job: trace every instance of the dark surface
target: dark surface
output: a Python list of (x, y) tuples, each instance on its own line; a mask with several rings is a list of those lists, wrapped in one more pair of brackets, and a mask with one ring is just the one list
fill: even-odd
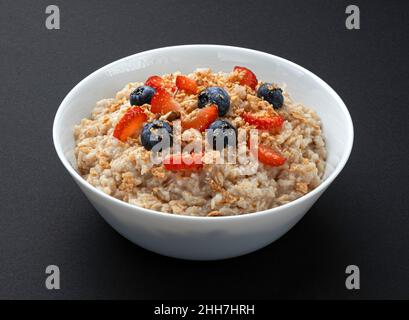
[[(408, 150), (409, 90), (408, 35), (409, 7), (406, 1), (193, 1), (12, 1), (0, 0), (0, 114), (1, 118), (0, 251), (0, 298), (326, 298), (409, 298), (409, 281)], [(64, 170), (53, 148), (51, 131), (53, 119), (59, 104), (69, 90), (84, 77), (101, 66), (122, 57), (156, 47), (191, 43), (209, 43), (242, 46), (275, 54), (296, 62), (322, 77), (340, 94), (351, 112), (355, 127), (355, 144), (350, 160), (340, 176), (299, 224), (278, 241), (264, 249), (244, 257), (218, 262), (191, 262), (167, 258), (145, 251), (123, 238), (104, 222)], [(345, 27), (345, 7), (352, 2), (361, 6), (361, 31), (348, 31)], [(61, 291), (45, 290), (45, 266), (56, 263), (61, 269)], [(61, 30), (46, 30), (44, 8), (51, 3), (59, 5), (61, 12)], [(345, 266), (357, 264), (361, 271), (361, 291), (345, 290)]]

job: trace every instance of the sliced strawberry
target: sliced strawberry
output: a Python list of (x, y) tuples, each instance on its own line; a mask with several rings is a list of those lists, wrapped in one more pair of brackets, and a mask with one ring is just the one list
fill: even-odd
[(198, 91), (198, 87), (196, 81), (187, 77), (182, 75), (178, 75), (176, 78), (176, 84), (177, 88), (184, 91), (189, 94), (196, 94)]
[(198, 130), (202, 132), (208, 128), (210, 124), (216, 120), (218, 116), (218, 109), (216, 105), (211, 105), (209, 106), (199, 110), (197, 114), (194, 118), (183, 120), (185, 119), (182, 119), (181, 124), (183, 130), (185, 130), (193, 128)]
[(149, 86), (155, 89), (162, 87), (164, 83), (163, 79), (159, 76), (153, 75), (155, 76), (151, 76), (145, 81), (145, 85)]
[(234, 71), (238, 71), (241, 75), (240, 85), (246, 85), (253, 89), (253, 91), (256, 87), (258, 83), (257, 77), (256, 76), (252, 71), (247, 68), (239, 66), (235, 66), (234, 69)]
[(246, 122), (252, 125), (256, 126), (257, 129), (266, 130), (276, 130), (281, 129), (284, 120), (285, 119), (280, 116), (266, 117), (257, 117), (253, 115), (250, 113), (243, 113), (241, 116)]
[(166, 83), (165, 82), (160, 76), (154, 75), (155, 76), (151, 76), (145, 81), (145, 85), (149, 86), (155, 89), (163, 88), (167, 89), (171, 92), (175, 92), (177, 88), (172, 84)]
[(278, 154), (272, 149), (268, 147), (260, 145), (258, 147), (258, 160), (262, 163), (271, 166), (280, 166), (284, 164), (286, 160), (286, 158)]
[(115, 127), (113, 134), (114, 137), (124, 142), (128, 139), (127, 138), (133, 135), (140, 130), (143, 124), (147, 120), (147, 116), (141, 107), (135, 106), (128, 110), (120, 120)]
[(170, 157), (164, 160), (163, 164), (166, 170), (176, 171), (185, 170), (198, 170), (202, 168), (203, 166), (202, 160), (203, 154), (201, 153), (197, 153), (195, 154), (183, 154), (185, 155), (179, 154), (171, 155)]
[(180, 111), (180, 105), (167, 90), (162, 87), (159, 87), (155, 89), (156, 91), (154, 96), (152, 97), (151, 102), (151, 112), (165, 114), (171, 111)]

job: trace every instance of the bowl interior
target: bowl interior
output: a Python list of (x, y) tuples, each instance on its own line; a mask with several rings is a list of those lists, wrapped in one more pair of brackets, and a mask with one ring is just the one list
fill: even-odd
[(342, 101), (334, 91), (320, 79), (305, 69), (284, 59), (257, 51), (233, 47), (204, 45), (193, 45), (162, 48), (133, 55), (110, 64), (98, 70), (79, 83), (67, 96), (62, 103), (56, 115), (54, 126), (54, 141), (56, 148), (65, 164), (70, 164), (75, 168), (73, 127), (83, 118), (89, 116), (97, 100), (112, 97), (129, 82), (144, 81), (148, 76), (157, 75), (178, 71), (189, 73), (198, 68), (209, 67), (214, 71), (221, 71), (230, 72), (235, 65), (246, 66), (255, 72), (259, 80), (285, 84), (287, 90), (294, 101), (303, 103), (316, 111), (322, 120), (328, 153), (327, 164), (325, 175), (327, 177), (345, 163), (348, 157), (352, 146), (353, 132), (352, 123), (348, 112)]

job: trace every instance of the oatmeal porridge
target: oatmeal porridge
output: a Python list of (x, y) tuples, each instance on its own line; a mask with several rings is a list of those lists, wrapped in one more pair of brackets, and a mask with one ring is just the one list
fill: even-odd
[[(235, 67), (232, 72), (213, 72), (209, 69), (198, 69), (187, 76), (177, 72), (160, 76), (151, 76), (144, 82), (129, 83), (112, 98), (98, 101), (89, 117), (84, 119), (74, 128), (77, 168), (82, 177), (92, 185), (111, 196), (136, 206), (173, 214), (196, 216), (225, 216), (256, 212), (279, 206), (299, 198), (314, 189), (321, 183), (325, 169), (326, 150), (320, 119), (311, 108), (292, 101), (285, 87), (271, 82), (259, 81), (252, 71), (244, 67)], [(255, 148), (250, 148), (250, 132), (257, 132), (257, 143)], [(229, 154), (246, 156), (236, 161), (225, 160)], [(153, 153), (162, 156), (162, 161), (153, 161)]]

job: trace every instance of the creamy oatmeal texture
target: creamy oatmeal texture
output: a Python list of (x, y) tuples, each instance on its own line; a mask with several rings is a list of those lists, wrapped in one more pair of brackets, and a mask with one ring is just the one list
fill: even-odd
[[(242, 83), (242, 74), (237, 71), (226, 73), (214, 73), (208, 69), (199, 69), (187, 76), (196, 81), (199, 92), (208, 87), (216, 86), (224, 89), (230, 97), (230, 107), (226, 115), (218, 117), (229, 121), (235, 128), (249, 130), (257, 127), (243, 119), (243, 113), (250, 113), (258, 117), (274, 117), (279, 116), (284, 119), (280, 130), (260, 130), (259, 143), (270, 148), (285, 158), (284, 164), (275, 167), (258, 162), (255, 174), (243, 175), (243, 164), (204, 164), (200, 170), (184, 170), (178, 171), (168, 170), (161, 164), (151, 163), (150, 152), (142, 144), (138, 132), (123, 142), (113, 136), (115, 126), (131, 107), (129, 99), (130, 95), (142, 82), (129, 83), (111, 99), (98, 101), (89, 118), (83, 119), (74, 129), (76, 144), (75, 152), (78, 170), (84, 179), (107, 194), (134, 205), (154, 210), (175, 214), (197, 216), (217, 216), (236, 215), (269, 209), (292, 201), (302, 196), (318, 186), (321, 182), (325, 169), (326, 152), (320, 119), (312, 109), (292, 101), (287, 92), (283, 91), (284, 100), (283, 107), (275, 109), (269, 102), (257, 96), (257, 90), (263, 82), (258, 82), (256, 89)], [(180, 114), (181, 119), (194, 116), (202, 109), (198, 108), (198, 95), (187, 93), (183, 90), (177, 90), (171, 93), (181, 107)], [(147, 116), (147, 122), (172, 116), (172, 120), (177, 121), (178, 115), (172, 112), (162, 115), (153, 113), (148, 103), (141, 106)], [(162, 77), (165, 84), (172, 88), (179, 71)], [(195, 128), (184, 130), (182, 137), (188, 142), (199, 133)], [(210, 156), (217, 156), (220, 151), (214, 150)], [(238, 149), (246, 147), (245, 143), (239, 144)]]

